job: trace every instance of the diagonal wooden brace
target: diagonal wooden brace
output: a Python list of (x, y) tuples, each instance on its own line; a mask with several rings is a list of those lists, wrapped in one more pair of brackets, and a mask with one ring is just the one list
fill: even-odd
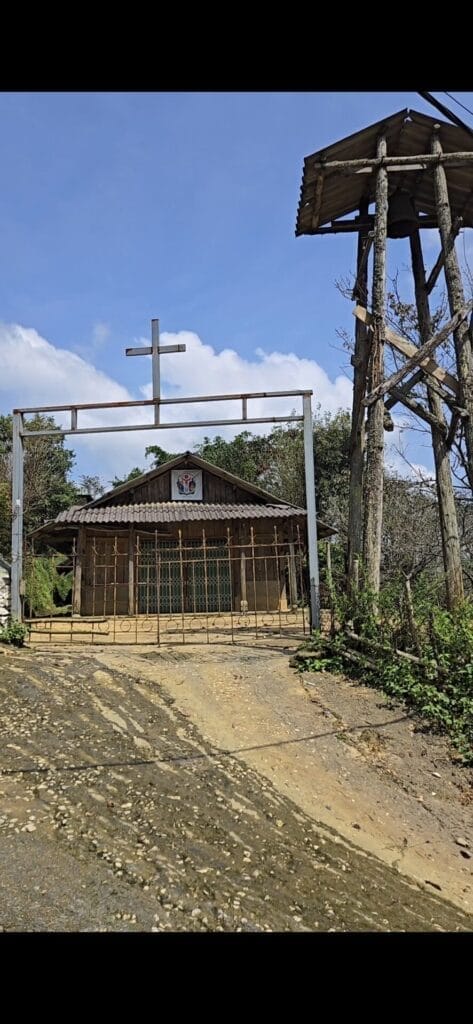
[(448, 337), (467, 317), (473, 306), (473, 299), (462, 306), (443, 328), (434, 335), (411, 356), (404, 365), (381, 384), (369, 395), (363, 400), (363, 404), (368, 407), (391, 390), (394, 387), (426, 358), (441, 344), (445, 341)]
[[(428, 358), (422, 361), (421, 367), (425, 374), (447, 387), (457, 396), (460, 394), (460, 390), (458, 381), (455, 377), (442, 367), (437, 364), (432, 358)], [(388, 328), (384, 330), (384, 339), (390, 346), (408, 357), (412, 356), (419, 351), (418, 347), (400, 335)], [(357, 305), (353, 311), (353, 315), (372, 329), (372, 316), (362, 305)]]

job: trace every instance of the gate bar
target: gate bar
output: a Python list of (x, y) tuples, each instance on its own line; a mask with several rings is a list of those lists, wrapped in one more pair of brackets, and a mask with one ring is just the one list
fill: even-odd
[(23, 480), (24, 448), (22, 435), (23, 419), (21, 412), (14, 412), (13, 418), (12, 471), (12, 554), (11, 577), (11, 618), (15, 621), (21, 621), (22, 617), (21, 598), (21, 586), (23, 563)]
[(307, 525), (309, 574), (310, 622), (312, 630), (318, 630), (320, 626), (320, 596), (316, 512), (313, 433), (313, 423), (312, 416), (311, 395), (306, 393), (303, 397), (304, 427), (304, 449)]

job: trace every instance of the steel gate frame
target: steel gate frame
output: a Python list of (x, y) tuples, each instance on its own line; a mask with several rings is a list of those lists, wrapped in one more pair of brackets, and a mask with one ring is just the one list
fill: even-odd
[[(144, 348), (126, 350), (129, 355), (151, 354), (153, 371), (153, 399), (122, 402), (88, 403), (20, 408), (13, 409), (12, 482), (12, 553), (11, 576), (11, 619), (22, 622), (23, 528), (24, 451), (24, 444), (34, 437), (51, 437), (145, 430), (166, 430), (253, 424), (298, 422), (303, 424), (308, 551), (310, 624), (312, 629), (320, 628), (320, 600), (316, 513), (312, 407), (311, 399), (313, 394), (311, 389), (227, 394), (174, 398), (161, 398), (159, 362), (161, 352), (183, 351), (185, 346), (159, 346), (159, 320), (152, 320), (152, 345), (150, 349)], [(161, 407), (218, 402), (241, 402), (241, 415), (226, 419), (211, 419), (202, 421), (161, 422)], [(148, 407), (153, 410), (155, 422), (135, 425), (78, 427), (79, 411)], [(257, 417), (248, 415), (248, 401), (283, 397), (302, 398), (302, 413), (298, 415)], [(70, 413), (70, 427), (29, 431), (25, 427), (25, 415), (50, 414), (58, 412)]]

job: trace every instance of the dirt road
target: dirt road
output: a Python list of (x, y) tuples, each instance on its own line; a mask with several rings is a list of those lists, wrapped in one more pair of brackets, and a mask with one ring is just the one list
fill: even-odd
[(412, 722), (398, 709), (389, 709), (379, 694), (317, 675), (304, 682), (289, 668), (287, 652), (272, 646), (237, 648), (221, 646), (177, 649), (123, 648), (0, 651), (0, 925), (5, 931), (32, 930), (170, 931), (471, 930), (472, 837), (470, 776), (448, 760), (443, 741), (412, 734)]

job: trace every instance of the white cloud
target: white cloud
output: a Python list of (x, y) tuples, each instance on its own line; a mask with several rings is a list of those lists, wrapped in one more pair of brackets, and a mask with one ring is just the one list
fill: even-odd
[[(182, 331), (175, 334), (165, 333), (160, 337), (163, 344), (186, 343), (187, 353), (166, 354), (162, 358), (163, 397), (169, 397), (280, 390), (314, 389), (314, 405), (320, 402), (322, 409), (333, 412), (351, 405), (351, 382), (340, 374), (333, 382), (317, 362), (291, 353), (256, 351), (253, 359), (246, 359), (228, 347), (218, 352), (192, 332)], [(61, 403), (122, 402), (139, 397), (76, 353), (56, 347), (40, 336), (36, 330), (16, 325), (0, 325), (0, 401), (4, 412), (15, 406), (57, 405)], [(230, 437), (244, 427), (230, 428), (178, 428), (168, 431), (146, 430), (113, 434), (78, 436), (68, 440), (78, 454), (78, 470), (97, 473), (107, 480), (115, 474), (126, 472), (135, 464), (144, 465), (144, 448), (151, 443), (177, 452), (189, 449), (206, 434), (220, 433)], [(217, 418), (226, 419), (240, 414), (241, 404), (225, 402), (163, 407), (161, 421), (174, 422)], [(79, 426), (145, 424), (152, 421), (152, 410), (137, 408), (80, 413)], [(247, 414), (257, 416), (280, 416), (302, 407), (299, 398), (280, 398), (272, 400), (259, 399), (249, 403)], [(142, 397), (151, 397), (151, 384), (141, 387)], [(142, 361), (151, 376), (150, 358), (144, 357)], [(66, 425), (67, 416), (57, 413), (56, 420)], [(271, 428), (256, 425), (249, 428), (257, 431)]]
[[(163, 355), (161, 362), (164, 397), (307, 389), (314, 390), (313, 406), (320, 402), (322, 410), (332, 412), (351, 406), (352, 386), (348, 378), (340, 374), (333, 381), (316, 361), (289, 353), (257, 349), (252, 358), (246, 359), (230, 348), (218, 352), (192, 332), (182, 331), (173, 334), (165, 333), (160, 337), (163, 344), (185, 343), (187, 352)], [(151, 398), (151, 384), (142, 385), (141, 394), (132, 394), (127, 388), (74, 352), (54, 346), (31, 328), (0, 324), (0, 406), (6, 413), (14, 406), (58, 405), (62, 403), (124, 402), (142, 397)], [(233, 427), (176, 428), (172, 430), (146, 430), (68, 437), (67, 442), (77, 452), (77, 473), (88, 472), (98, 474), (106, 481), (136, 465), (145, 467), (144, 448), (155, 443), (176, 453), (191, 448), (207, 434), (211, 436), (217, 432), (229, 438), (244, 428), (240, 425)], [(161, 417), (163, 422), (201, 421), (212, 418), (227, 419), (241, 414), (241, 402), (228, 402), (163, 407)], [(153, 420), (151, 407), (79, 413), (79, 426), (148, 424)], [(387, 465), (406, 476), (411, 472), (401, 453), (409, 443), (409, 420), (401, 414), (395, 418), (395, 431), (385, 435)], [(258, 399), (248, 403), (248, 414), (256, 416), (281, 416), (302, 408), (299, 398)], [(151, 376), (150, 357), (142, 357), (144, 376)], [(271, 429), (271, 425), (250, 425), (249, 429), (259, 433)], [(67, 414), (55, 413), (56, 421), (69, 426)], [(136, 343), (150, 344), (147, 339), (137, 339)], [(422, 472), (428, 476), (431, 471), (422, 465)], [(411, 462), (420, 463), (418, 452)]]
[(93, 342), (96, 347), (100, 347), (106, 343), (111, 334), (111, 330), (110, 325), (104, 322), (98, 322), (94, 324), (92, 334)]

